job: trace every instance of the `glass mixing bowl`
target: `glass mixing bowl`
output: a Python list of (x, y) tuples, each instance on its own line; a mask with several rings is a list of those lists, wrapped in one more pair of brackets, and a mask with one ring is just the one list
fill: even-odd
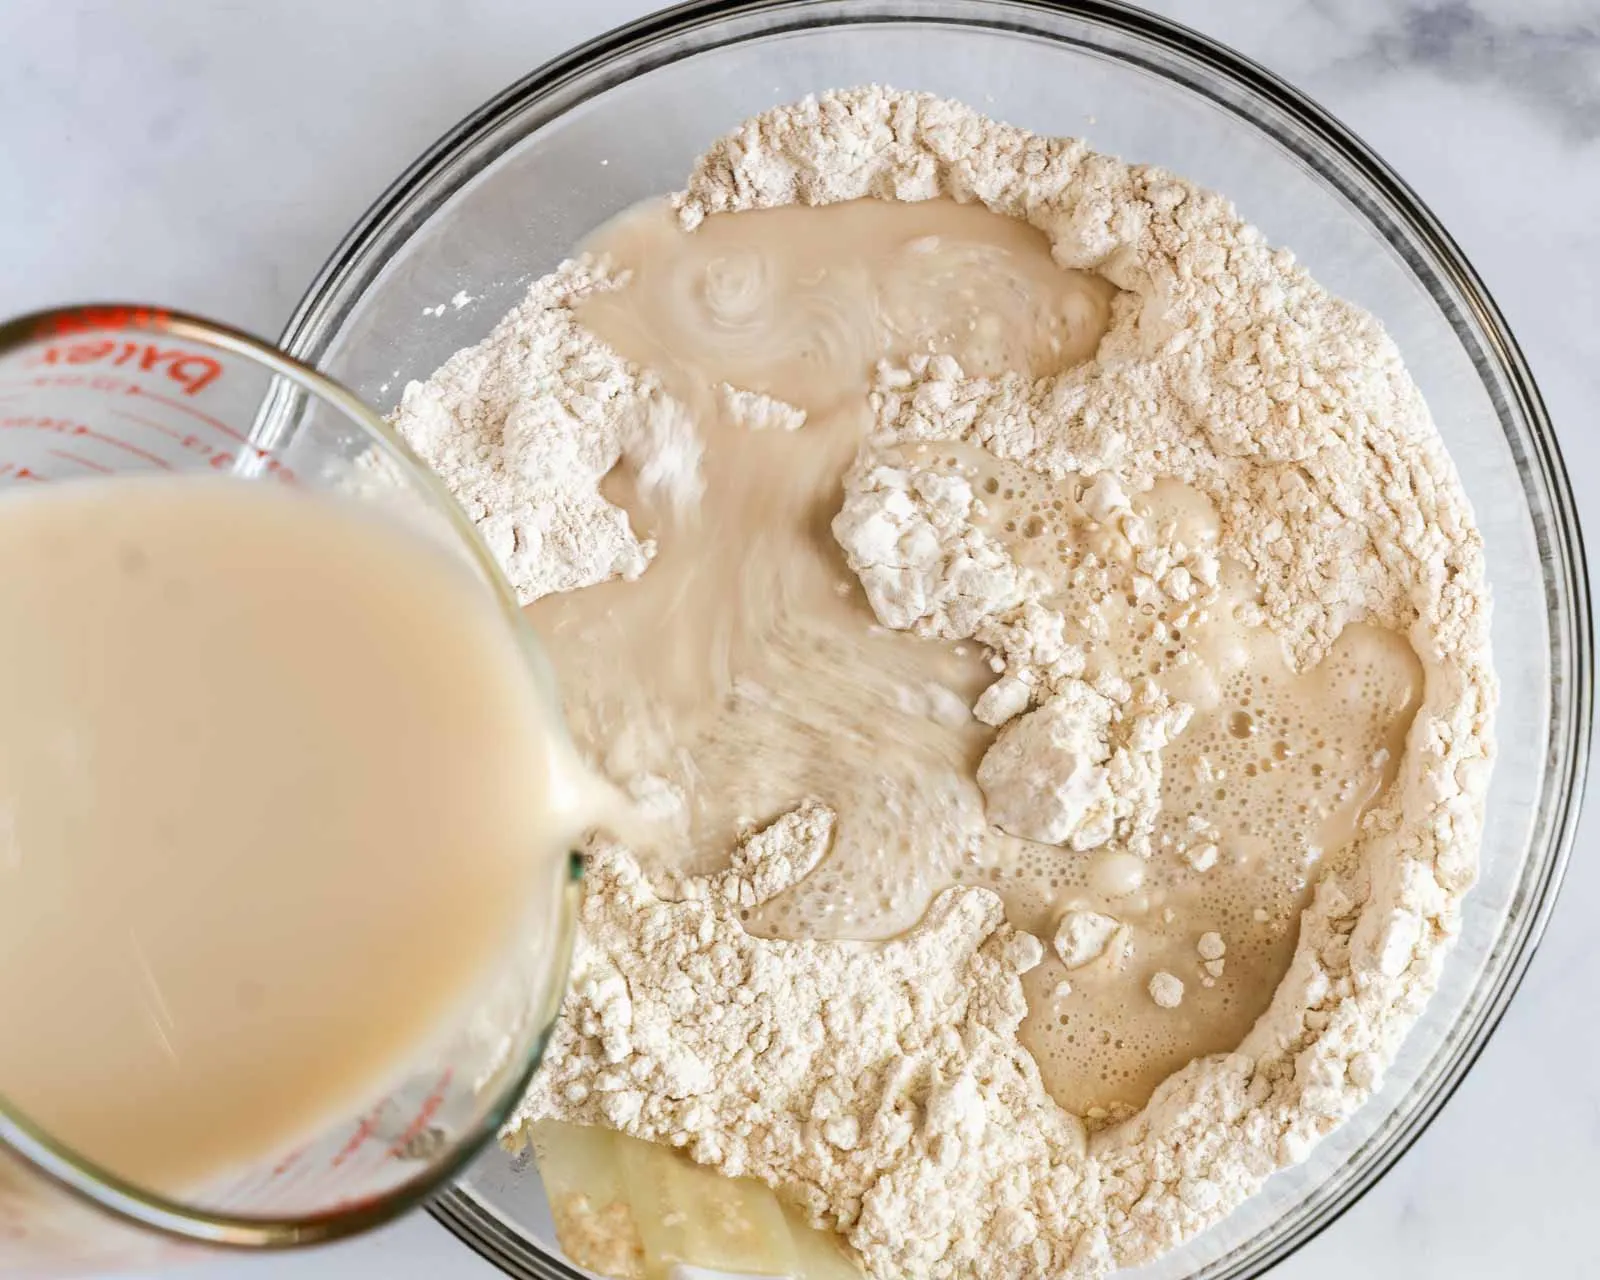
[[(687, 5), (618, 30), (540, 69), (471, 115), (404, 174), (350, 235), (312, 287), (286, 332), (283, 346), (379, 405), (393, 404), (406, 380), (424, 377), (459, 347), (476, 340), (596, 224), (643, 198), (678, 188), (701, 150), (749, 114), (812, 92), (873, 81), (948, 95), (1038, 132), (1085, 135), (1096, 148), (1167, 167), (1228, 195), (1274, 242), (1291, 246), (1323, 285), (1375, 312), (1393, 334), (1430, 403), (1480, 519), (1495, 598), (1493, 642), (1504, 694), (1481, 868), (1439, 989), (1374, 1099), (1299, 1166), (1281, 1173), (1231, 1218), (1137, 1274), (1154, 1279), (1255, 1276), (1323, 1228), (1377, 1180), (1434, 1117), (1483, 1047), (1522, 976), (1550, 912), (1571, 839), (1585, 771), (1591, 694), (1589, 602), (1577, 519), (1550, 425), (1525, 363), (1491, 298), (1446, 232), (1397, 177), (1340, 124), (1261, 68), (1188, 30), (1113, 3), (1048, 4), (1016, 0), (760, 0)], [(535, 1169), (494, 1151), (433, 1206), (438, 1219), (510, 1274), (544, 1280), (583, 1274), (561, 1259)]]

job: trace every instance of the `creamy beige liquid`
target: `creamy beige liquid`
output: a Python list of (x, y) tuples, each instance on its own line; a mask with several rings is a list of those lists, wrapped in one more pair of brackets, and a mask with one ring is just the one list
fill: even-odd
[[(623, 354), (656, 371), (693, 413), (704, 442), (705, 494), (692, 515), (654, 508), (622, 467), (607, 478), (608, 491), (661, 550), (642, 579), (540, 600), (530, 614), (549, 642), (574, 732), (619, 779), (663, 781), (688, 797), (684, 841), (698, 867), (720, 864), (735, 834), (814, 794), (840, 812), (831, 855), (803, 884), (751, 914), (754, 931), (781, 936), (887, 937), (912, 925), (942, 887), (975, 882), (1000, 891), (1013, 922), (1049, 940), (1064, 909), (1093, 908), (1129, 926), (1131, 946), (1124, 958), (1067, 972), (1053, 953), (1026, 981), (1032, 1013), (1022, 1032), (1056, 1098), (1077, 1113), (1113, 1117), (1142, 1104), (1159, 1081), (1194, 1056), (1237, 1046), (1283, 977), (1315, 868), (1351, 841), (1363, 810), (1392, 778), (1420, 689), (1420, 669), (1403, 637), (1354, 626), (1316, 671), (1292, 673), (1275, 637), (1235, 616), (1254, 592), (1245, 575), (1229, 567), (1217, 602), (1178, 639), (1155, 640), (1151, 615), (1117, 601), (1088, 604), (1065, 585), (1054, 601), (1071, 623), (1092, 667), (1151, 676), (1197, 710), (1189, 728), (1167, 750), (1156, 851), (1145, 861), (1111, 846), (1086, 854), (1016, 839), (987, 825), (973, 772), (996, 733), (965, 713), (993, 675), (981, 645), (934, 642), (880, 628), (828, 529), (841, 501), (841, 479), (871, 427), (866, 398), (875, 362), (927, 351), (953, 353), (970, 373), (1050, 374), (1094, 355), (1115, 291), (1100, 279), (1056, 267), (1040, 232), (970, 205), (864, 202), (717, 216), (686, 236), (661, 207), (643, 207), (600, 231), (589, 245), (635, 273), (626, 289), (586, 301), (580, 319)], [(988, 528), (1022, 561), (1065, 583), (1087, 553), (1124, 563), (1132, 552), (1082, 511), (1079, 482), (1048, 480), (968, 445), (904, 446), (900, 462), (961, 472), (985, 498)], [(1202, 495), (1166, 482), (1135, 502), (1156, 523), (1173, 520), (1191, 547), (1216, 542), (1216, 517)], [(722, 382), (775, 395), (809, 412), (798, 431), (753, 430), (730, 419), (714, 390)], [(1177, 1010), (1157, 1007), (1146, 986), (1159, 969), (1182, 978), (1187, 994)], [(1216, 931), (1227, 941), (1220, 977), (1203, 969), (1197, 940)], [(1216, 862), (1201, 872), (1193, 862), (1209, 843)]]
[(306, 1139), (322, 1123), (350, 1117), (418, 1059), (491, 971), (537, 904), (547, 905), (579, 817), (551, 713), (491, 595), (447, 553), (351, 504), (269, 486), (213, 479), (131, 480), (68, 484), (0, 499), (0, 1095), (53, 1135), (121, 1176), (174, 1193)]
[[(1239, 567), (1225, 563), (1218, 600), (1185, 627), (1158, 642), (1154, 630), (1168, 615), (1115, 598), (1088, 605), (1067, 585), (1051, 600), (1068, 618), (1067, 633), (1088, 651), (1091, 672), (1103, 665), (1130, 678), (1145, 672), (1195, 711), (1187, 730), (1163, 752), (1162, 809), (1152, 856), (1138, 860), (1112, 846), (1080, 855), (990, 831), (981, 844), (980, 869), (960, 868), (958, 878), (994, 888), (1005, 898), (1011, 921), (1049, 941), (1063, 908), (1093, 910), (1130, 926), (1131, 952), (1068, 971), (1053, 952), (1024, 979), (1032, 1012), (1021, 1033), (1058, 1101), (1075, 1111), (1121, 1114), (1142, 1104), (1161, 1080), (1196, 1056), (1235, 1048), (1268, 1004), (1287, 969), (1318, 866), (1354, 840), (1361, 816), (1394, 777), (1422, 690), (1422, 667), (1404, 637), (1369, 625), (1350, 625), (1316, 669), (1298, 675), (1286, 663), (1279, 640), (1263, 627), (1241, 624), (1235, 613), (1256, 598), (1254, 585)], [(1052, 481), (968, 446), (938, 445), (901, 451), (968, 476), (989, 505), (985, 522), (1021, 561), (1063, 580), (1090, 550), (1113, 563), (1131, 554), (1125, 540), (1089, 519), (1075, 498), (1082, 485)], [(1215, 542), (1217, 519), (1203, 495), (1166, 480), (1133, 502), (1150, 527), (1170, 522), (1189, 547)], [(1162, 970), (1186, 983), (1178, 1009), (1158, 1008), (1147, 994), (1147, 981)], [(1212, 977), (1197, 949), (1200, 936), (1214, 931), (1227, 945), (1220, 975)]]
[[(627, 290), (587, 301), (581, 320), (628, 356), (662, 373), (669, 391), (692, 409), (705, 442), (705, 494), (687, 523), (642, 501), (624, 469), (609, 476), (607, 491), (661, 547), (643, 578), (545, 598), (529, 609), (559, 671), (573, 733), (619, 780), (650, 773), (684, 788), (691, 798), (690, 837), (701, 867), (721, 865), (738, 828), (769, 820), (808, 794), (824, 797), (841, 812), (836, 854), (819, 874), (815, 927), (833, 936), (889, 936), (915, 923), (933, 890), (910, 891), (906, 866), (926, 862), (946, 884), (984, 824), (973, 771), (993, 732), (975, 721), (945, 729), (928, 718), (949, 703), (960, 713), (993, 677), (978, 646), (949, 646), (882, 631), (828, 529), (841, 497), (840, 480), (870, 424), (865, 395), (879, 357), (948, 350), (976, 369), (1052, 372), (1091, 355), (1104, 328), (1112, 289), (1096, 279), (1055, 269), (1042, 234), (983, 210), (942, 201), (910, 206), (865, 201), (825, 210), (784, 209), (717, 219), (686, 237), (663, 207), (646, 206), (601, 232), (594, 245), (636, 273)], [(727, 420), (713, 391), (721, 381), (777, 396), (809, 412), (800, 431), (752, 430)], [(844, 871), (862, 892), (834, 892)], [(971, 315), (952, 331), (944, 318)]]

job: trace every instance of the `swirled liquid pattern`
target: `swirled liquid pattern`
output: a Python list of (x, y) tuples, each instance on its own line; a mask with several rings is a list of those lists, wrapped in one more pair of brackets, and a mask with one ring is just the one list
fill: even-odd
[[(876, 361), (948, 352), (971, 374), (1048, 374), (1094, 357), (1116, 293), (1103, 279), (1057, 268), (1040, 233), (971, 205), (861, 203), (716, 216), (686, 235), (661, 205), (643, 206), (598, 232), (589, 245), (634, 272), (626, 289), (586, 301), (580, 319), (621, 353), (659, 372), (669, 393), (690, 409), (704, 444), (702, 498), (690, 514), (657, 507), (623, 466), (607, 478), (607, 492), (660, 548), (644, 577), (541, 600), (530, 608), (557, 665), (575, 735), (612, 773), (678, 825), (689, 868), (720, 866), (736, 833), (815, 795), (840, 813), (833, 852), (802, 885), (751, 913), (752, 930), (782, 936), (884, 938), (911, 926), (942, 887), (976, 882), (1000, 892), (1014, 923), (1050, 940), (1064, 911), (1096, 911), (1125, 930), (1098, 960), (1069, 970), (1054, 952), (1026, 980), (1031, 1012), (1023, 1037), (1060, 1102), (1098, 1122), (1140, 1107), (1161, 1079), (1194, 1056), (1236, 1046), (1283, 978), (1316, 868), (1351, 842), (1367, 807), (1393, 777), (1420, 688), (1420, 668), (1402, 636), (1353, 626), (1315, 671), (1292, 672), (1275, 638), (1250, 622), (1253, 583), (1225, 563), (1215, 600), (1179, 624), (1148, 605), (1074, 595), (1073, 570), (1087, 561), (1126, 568), (1136, 556), (1120, 532), (1089, 517), (1079, 481), (1053, 481), (967, 445), (901, 446), (895, 465), (960, 472), (984, 498), (986, 527), (1019, 561), (1063, 585), (1054, 599), (1094, 669), (1149, 676), (1196, 711), (1166, 754), (1154, 852), (1142, 860), (1111, 845), (1084, 854), (1010, 837), (987, 824), (974, 770), (997, 733), (967, 710), (994, 675), (982, 646), (929, 641), (880, 628), (828, 529), (841, 501), (841, 480), (871, 427), (866, 395)], [(1165, 482), (1134, 500), (1134, 512), (1195, 548), (1216, 543), (1216, 517), (1199, 493)], [(799, 430), (756, 429), (729, 411), (722, 384), (776, 397), (807, 412)], [(1157, 971), (1181, 978), (1186, 992), (1178, 1008), (1158, 1007), (1146, 989)]]

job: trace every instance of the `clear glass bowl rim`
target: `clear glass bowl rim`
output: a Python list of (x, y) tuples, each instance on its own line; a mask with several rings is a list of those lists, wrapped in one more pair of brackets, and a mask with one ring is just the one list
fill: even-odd
[[(1530, 848), (1542, 871), (1490, 994), (1443, 1072), (1360, 1176), (1226, 1276), (1258, 1276), (1319, 1234), (1355, 1204), (1418, 1139), (1453, 1094), (1488, 1042), (1518, 988), (1548, 924), (1569, 859), (1587, 774), (1593, 691), (1592, 620), (1584, 546), (1568, 476), (1548, 413), (1525, 358), (1492, 296), (1452, 237), (1416, 193), (1354, 133), (1304, 94), (1257, 63), (1191, 28), (1114, 0), (691, 0), (614, 29), (543, 64), (468, 115), (417, 159), (372, 205), (327, 260), (283, 331), (281, 349), (314, 366), (397, 244), (455, 194), (470, 177), (561, 114), (633, 77), (682, 58), (773, 35), (864, 24), (922, 23), (1009, 32), (1063, 42), (1044, 22), (1067, 17), (1187, 62), (1199, 75), (1180, 82), (1289, 150), (1359, 207), (1424, 283), (1438, 276), (1455, 297), (1429, 289), (1471, 351), (1453, 315), (1465, 308), (1477, 326), (1487, 360), (1508, 386), (1513, 403), (1499, 413), (1522, 420), (1528, 439), (1511, 439), (1525, 486), (1540, 491), (1547, 505), (1544, 522), (1534, 515), (1544, 564), (1546, 599), (1553, 599), (1549, 771)], [(540, 1251), (459, 1187), (436, 1197), (429, 1211), (473, 1250), (511, 1275), (537, 1280), (587, 1280), (581, 1273)], [(1264, 108), (1267, 119), (1247, 116), (1200, 80), (1207, 75)], [(1171, 80), (1169, 66), (1141, 61), (1119, 47), (1116, 57)], [(1334, 172), (1341, 165), (1368, 186), (1380, 204)], [(587, 79), (581, 98), (551, 103)], [(1392, 219), (1415, 244), (1385, 230)]]

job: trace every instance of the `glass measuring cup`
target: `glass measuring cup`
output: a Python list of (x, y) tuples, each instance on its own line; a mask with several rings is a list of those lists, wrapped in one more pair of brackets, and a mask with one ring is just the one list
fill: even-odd
[[(528, 904), (525, 933), (486, 983), (435, 1035), (429, 1055), (312, 1137), (176, 1199), (116, 1178), (57, 1141), (0, 1097), (0, 1274), (62, 1274), (171, 1256), (197, 1244), (273, 1247), (324, 1241), (364, 1230), (395, 1216), (446, 1184), (490, 1137), (526, 1086), (559, 1001), (574, 912), (576, 863), (563, 892)], [(526, 657), (528, 676), (551, 699), (554, 687), (510, 589), (447, 492), (375, 415), (343, 388), (248, 335), (192, 317), (140, 306), (104, 305), (37, 313), (0, 325), (0, 502), (15, 488), (132, 473), (206, 473), (335, 493), (385, 510), (455, 553), (493, 592)]]

